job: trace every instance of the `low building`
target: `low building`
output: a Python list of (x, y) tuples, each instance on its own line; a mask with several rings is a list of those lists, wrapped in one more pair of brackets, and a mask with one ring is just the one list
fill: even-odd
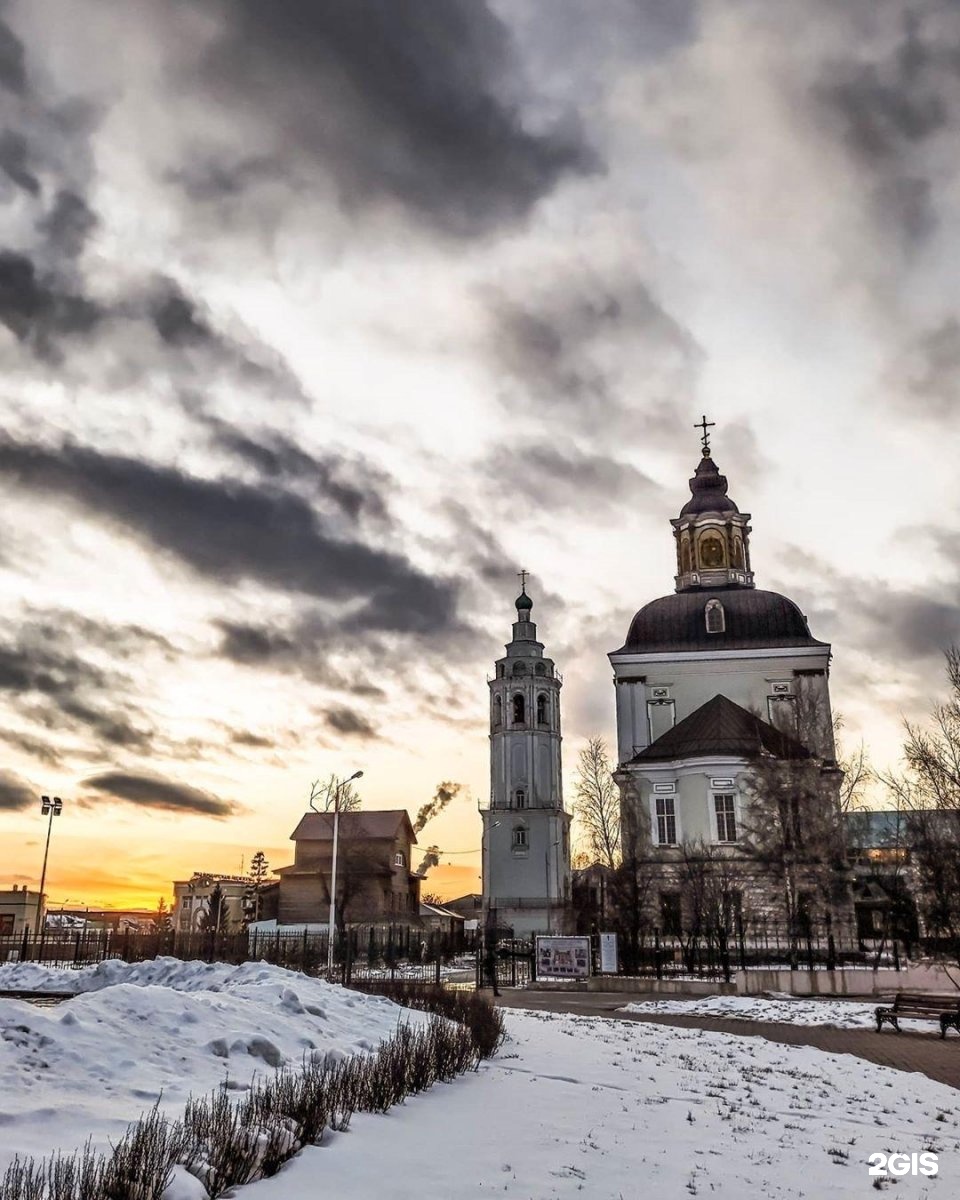
[(36, 930), (41, 898), (39, 892), (30, 892), (25, 884), (22, 888), (14, 884), (11, 890), (0, 890), (0, 937), (22, 937), (25, 931), (31, 934)]
[(463, 916), (443, 905), (432, 903), (420, 902), (419, 911), (420, 920), (425, 930), (452, 936), (462, 931), (465, 923)]
[(251, 888), (249, 877), (196, 872), (188, 881), (174, 881), (174, 903), (171, 913), (172, 926), (179, 932), (199, 932), (216, 927), (225, 932), (232, 932), (242, 928), (246, 915), (246, 900)]
[[(336, 898), (336, 918), (339, 925), (390, 923), (419, 925), (421, 875), (411, 870), (411, 853), (417, 841), (407, 810), (371, 810), (340, 813), (339, 822)], [(295, 842), (295, 863), (275, 871), (279, 878), (279, 925), (328, 921), (329, 917), (334, 817), (332, 813), (306, 812), (290, 838)]]
[(443, 907), (448, 910), (458, 914), (468, 921), (482, 919), (483, 911), (483, 897), (481, 893), (472, 893), (444, 902)]

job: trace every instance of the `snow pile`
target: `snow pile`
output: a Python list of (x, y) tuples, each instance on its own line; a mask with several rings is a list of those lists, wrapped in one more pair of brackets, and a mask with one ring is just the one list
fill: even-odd
[(423, 1196), (516, 1200), (613, 1200), (646, 1195), (671, 1200), (696, 1196), (744, 1200), (749, 1197), (820, 1199), (875, 1196), (867, 1164), (869, 1154), (931, 1150), (939, 1154), (939, 1177), (880, 1181), (903, 1198), (955, 1195), (960, 1172), (960, 1092), (918, 1074), (900, 1072), (854, 1058), (747, 1037), (653, 1024), (513, 1010), (507, 1014), (508, 1041), (500, 1055), (481, 1064), (479, 1072), (409, 1100), (385, 1116), (355, 1115), (348, 1134), (333, 1134), (321, 1148), (308, 1148), (276, 1177), (244, 1190), (244, 1200), (315, 1200), (318, 1196), (368, 1200), (423, 1200)]
[(101, 1148), (157, 1100), (165, 1111), (179, 1111), (190, 1094), (202, 1095), (222, 1084), (240, 1091), (255, 1077), (311, 1059), (371, 1052), (395, 1031), (399, 1021), (418, 1023), (427, 1019), (382, 997), (369, 996), (261, 962), (235, 966), (164, 959), (135, 964), (110, 961), (79, 971), (63, 971), (26, 964), (0, 967), (0, 989), (73, 991), (74, 998), (44, 1009), (20, 1000), (0, 999), (0, 1173), (17, 1151), (40, 1156), (54, 1148), (73, 1149), (90, 1137)]
[[(860, 1003), (829, 999), (810, 999), (773, 995), (768, 997), (721, 996), (636, 1002), (628, 1004), (618, 1011), (641, 1014), (668, 1014), (715, 1017), (774, 1023), (824, 1026), (840, 1028), (864, 1028), (875, 1027), (875, 1008), (888, 1002)], [(932, 1028), (928, 1022), (921, 1022), (917, 1025)]]

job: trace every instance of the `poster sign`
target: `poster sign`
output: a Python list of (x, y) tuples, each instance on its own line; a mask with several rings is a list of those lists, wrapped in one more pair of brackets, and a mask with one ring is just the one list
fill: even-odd
[(537, 970), (538, 978), (550, 977), (559, 978), (587, 978), (590, 972), (590, 950), (589, 937), (538, 936), (536, 940)]
[(600, 972), (606, 974), (618, 974), (618, 949), (616, 933), (600, 933)]

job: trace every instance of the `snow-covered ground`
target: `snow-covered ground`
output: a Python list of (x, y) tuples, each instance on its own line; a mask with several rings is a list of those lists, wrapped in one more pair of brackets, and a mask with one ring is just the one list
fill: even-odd
[(417, 1022), (427, 1019), (382, 997), (368, 996), (263, 963), (232, 966), (163, 959), (137, 964), (110, 961), (78, 971), (61, 971), (32, 964), (0, 965), (0, 989), (72, 991), (75, 998), (45, 1009), (21, 1001), (0, 999), (0, 1174), (16, 1152), (40, 1156), (55, 1148), (74, 1149), (90, 1137), (102, 1148), (159, 1098), (162, 1109), (178, 1112), (190, 1094), (203, 1095), (223, 1083), (240, 1090), (257, 1074), (271, 1074), (282, 1064), (299, 1065), (307, 1057), (368, 1053), (395, 1032), (399, 1020)]
[(805, 1047), (653, 1024), (518, 1011), (508, 1012), (509, 1040), (498, 1057), (482, 1064), (479, 1071), (410, 1099), (384, 1116), (355, 1116), (347, 1133), (326, 1135), (322, 1146), (304, 1151), (275, 1177), (239, 1193), (247, 1200), (313, 1200), (320, 1195), (358, 1200), (422, 1200), (423, 1196), (469, 1198), (499, 1196), (511, 1200), (617, 1200), (645, 1196), (678, 1200), (697, 1195), (742, 1200), (752, 1197), (826, 1199), (874, 1195), (866, 1158), (873, 1152), (937, 1151), (939, 1176), (891, 1179), (900, 1198), (956, 1196), (960, 1190), (960, 1092), (925, 1078)]
[[(620, 1011), (641, 1014), (659, 1014), (696, 1015), (775, 1023), (828, 1026), (840, 1028), (875, 1028), (875, 1008), (884, 1001), (868, 1003), (829, 999), (802, 999), (775, 995), (770, 997), (721, 996), (636, 1002), (625, 1005)], [(902, 1018), (903, 1027), (937, 1031), (929, 1021), (914, 1021)], [(891, 1027), (885, 1026), (885, 1031), (892, 1032)]]

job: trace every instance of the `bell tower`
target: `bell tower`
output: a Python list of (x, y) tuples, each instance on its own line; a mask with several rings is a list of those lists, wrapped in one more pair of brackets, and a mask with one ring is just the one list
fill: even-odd
[(522, 590), (515, 603), (516, 618), (505, 656), (496, 662), (494, 677), (488, 681), (490, 700), (491, 786), (489, 807), (483, 811), (483, 895), (485, 919), (500, 928), (512, 927), (515, 935), (566, 931), (570, 886), (570, 815), (564, 811), (562, 797), (560, 692), (562, 681), (552, 660), (545, 657), (532, 616), (533, 602), (525, 591), (526, 572), (521, 572)]

